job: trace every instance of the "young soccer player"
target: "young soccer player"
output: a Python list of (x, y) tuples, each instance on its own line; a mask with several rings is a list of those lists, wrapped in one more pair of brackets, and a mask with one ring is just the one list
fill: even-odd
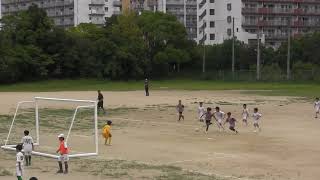
[(205, 119), (203, 115), (205, 114), (205, 108), (203, 106), (203, 102), (200, 102), (199, 105), (198, 109), (199, 119), (200, 122), (204, 122), (204, 118)]
[(315, 111), (315, 118), (318, 118), (318, 114), (320, 113), (320, 102), (319, 98), (316, 98), (314, 105)]
[(249, 114), (249, 110), (247, 109), (247, 105), (245, 104), (243, 104), (243, 108), (242, 115), (243, 123), (247, 126), (248, 124), (247, 119), (248, 121)]
[(107, 123), (103, 128), (103, 134), (102, 134), (105, 139), (105, 144), (106, 146), (109, 139), (109, 141), (108, 145), (111, 145), (111, 137), (112, 139), (111, 131), (111, 127), (112, 121), (107, 121)]
[(144, 83), (145, 91), (146, 96), (149, 96), (149, 82), (147, 78), (146, 78)]
[(209, 107), (208, 106), (206, 113), (205, 111), (201, 118), (204, 116), (206, 124), (206, 128), (205, 133), (207, 133), (210, 125), (212, 124), (211, 121), (213, 116), (214, 116), (212, 112), (210, 111), (213, 110)]
[(255, 128), (254, 132), (261, 131), (261, 129), (259, 125), (259, 121), (262, 116), (258, 111), (258, 108), (254, 108), (254, 112), (252, 116), (254, 121), (254, 128)]
[(177, 106), (176, 107), (177, 110), (179, 114), (178, 121), (182, 120), (181, 119), (181, 117), (184, 121), (184, 117), (183, 113), (184, 109), (184, 105), (183, 105), (181, 100), (179, 100), (179, 102)]
[(23, 148), (22, 144), (18, 144), (16, 147), (16, 153), (17, 151), (16, 158), (16, 175), (18, 180), (22, 180), (23, 173), (23, 169), (24, 157), (23, 153), (21, 152)]
[[(59, 147), (57, 151), (55, 152), (59, 153), (60, 156), (58, 157), (59, 171), (58, 169), (57, 173), (64, 173), (67, 174), (68, 172), (68, 163), (69, 159), (68, 154), (68, 149), (67, 145), (65, 141), (64, 134), (61, 134), (58, 136), (59, 140)], [(65, 171), (63, 172), (63, 162), (65, 165)]]
[(237, 134), (238, 134), (238, 132), (235, 128), (236, 123), (236, 119), (232, 117), (231, 116), (231, 112), (228, 112), (227, 114), (227, 118), (225, 124), (228, 123), (229, 123), (229, 129)]
[(217, 125), (219, 129), (219, 131), (225, 130), (224, 129), (224, 128), (222, 124), (223, 121), (225, 117), (225, 113), (221, 111), (219, 107), (216, 107), (215, 110), (216, 110), (214, 114), (215, 120), (216, 118)]
[(22, 138), (21, 142), (23, 145), (24, 154), (26, 163), (26, 166), (30, 166), (31, 164), (31, 154), (34, 148), (33, 143), (33, 139), (30, 135), (29, 137), (29, 131), (27, 130), (25, 130), (24, 133), (25, 136)]
[(106, 114), (104, 107), (104, 97), (101, 92), (102, 91), (98, 90), (98, 99), (97, 97), (98, 102), (97, 106), (99, 106), (97, 108), (99, 109), (97, 110), (102, 109), (104, 114)]

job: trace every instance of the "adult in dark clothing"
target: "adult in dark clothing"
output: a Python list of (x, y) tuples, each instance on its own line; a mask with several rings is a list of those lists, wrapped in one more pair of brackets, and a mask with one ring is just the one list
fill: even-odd
[(102, 109), (105, 114), (104, 104), (103, 106), (104, 98), (100, 90), (98, 90), (98, 99), (97, 97), (98, 101), (98, 105), (97, 103), (98, 107), (98, 111), (100, 109)]
[(146, 78), (144, 83), (146, 96), (149, 96), (149, 83), (148, 78), (147, 80)]

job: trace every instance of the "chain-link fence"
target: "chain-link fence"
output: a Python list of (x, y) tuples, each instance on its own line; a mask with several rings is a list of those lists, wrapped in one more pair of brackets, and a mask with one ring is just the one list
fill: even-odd
[[(194, 72), (186, 71), (178, 73), (173, 74), (174, 77), (179, 77), (195, 79), (199, 77), (206, 80), (210, 80), (231, 81), (257, 81), (257, 72), (254, 70), (238, 70), (233, 73), (232, 71), (226, 70), (206, 70), (208, 71), (204, 74), (201, 72)], [(290, 74), (290, 81), (320, 81), (320, 69), (319, 71), (313, 70), (293, 70)], [(287, 81), (287, 76), (286, 72), (277, 70), (276, 69), (267, 71), (262, 69), (260, 75), (260, 80), (263, 81), (275, 81), (273, 82), (282, 81)]]

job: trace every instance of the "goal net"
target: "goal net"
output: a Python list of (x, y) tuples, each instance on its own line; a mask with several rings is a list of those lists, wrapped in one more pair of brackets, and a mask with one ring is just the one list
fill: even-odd
[(34, 101), (24, 101), (18, 102), (14, 115), (9, 128), (9, 131), (3, 146), (0, 147), (7, 150), (15, 150), (15, 146), (19, 143), (21, 143), (21, 139), (24, 135), (24, 130), (29, 130), (32, 137), (33, 137), (35, 148), (32, 154), (42, 156), (54, 158), (58, 158), (58, 154), (54, 154), (58, 146), (58, 140), (57, 136), (61, 133), (65, 135), (65, 141), (68, 145), (69, 149), (69, 157), (78, 157), (98, 155), (98, 131), (97, 108), (97, 101), (88, 100), (70, 99), (39, 97), (34, 97)]

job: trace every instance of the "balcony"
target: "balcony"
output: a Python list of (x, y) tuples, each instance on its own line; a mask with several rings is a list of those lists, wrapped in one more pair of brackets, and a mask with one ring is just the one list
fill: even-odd
[(89, 14), (90, 15), (97, 16), (101, 16), (105, 15), (105, 12), (102, 10), (91, 10)]
[(122, 5), (121, 1), (119, 0), (114, 0), (113, 2), (113, 6), (116, 7), (121, 7)]
[(286, 15), (293, 16), (306, 15), (306, 16), (310, 15), (316, 16), (320, 16), (320, 10), (312, 9), (304, 9), (300, 8), (294, 9), (274, 8), (243, 8), (242, 10), (242, 14), (246, 15)]
[(206, 0), (202, 0), (199, 4), (199, 9), (200, 9), (206, 4)]
[(199, 16), (199, 21), (203, 21), (202, 20), (206, 15), (206, 10), (202, 11), (204, 12)]
[(115, 15), (121, 15), (121, 11), (119, 10), (114, 10), (113, 13)]
[(105, 5), (105, 1), (103, 0), (90, 0), (92, 1), (88, 4), (91, 6), (100, 6)]
[(313, 27), (320, 28), (320, 22), (314, 21), (305, 21), (297, 20), (299, 21), (294, 21), (292, 25), (293, 27), (297, 27), (301, 28), (306, 27)]
[(269, 3), (267, 2), (274, 3), (280, 3), (278, 4), (285, 3), (301, 3), (316, 4), (320, 4), (320, 1), (318, 0), (241, 0), (244, 2), (258, 2)]
[(276, 27), (287, 26), (289, 25), (287, 21), (283, 21), (271, 20), (270, 21), (264, 20), (252, 20), (250, 21), (244, 21), (242, 22), (242, 26), (247, 27), (272, 27), (272, 26)]

